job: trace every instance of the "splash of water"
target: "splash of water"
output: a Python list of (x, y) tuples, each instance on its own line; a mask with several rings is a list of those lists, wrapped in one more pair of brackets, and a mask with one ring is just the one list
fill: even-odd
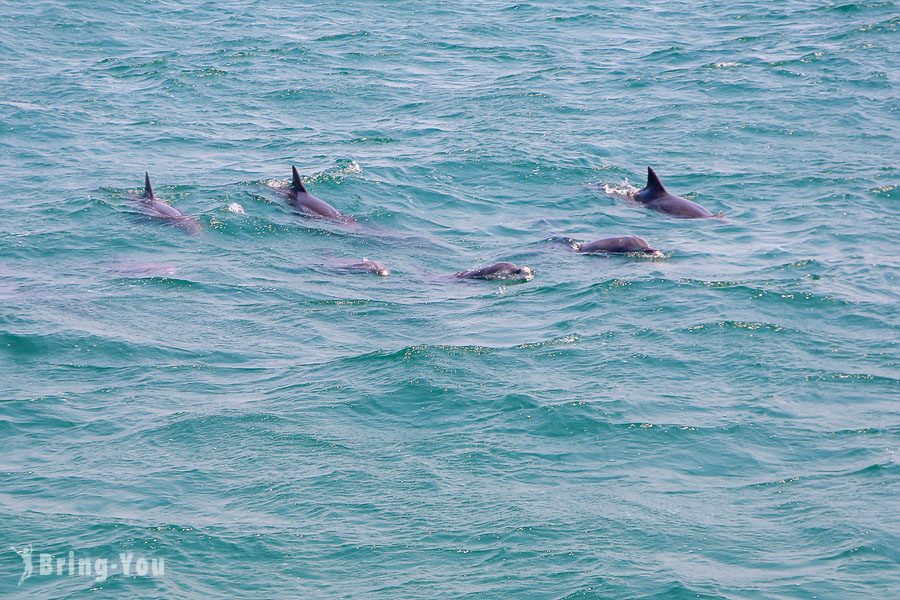
[(599, 187), (608, 195), (622, 199), (633, 201), (637, 193), (641, 189), (631, 184), (627, 179), (622, 182), (612, 184), (608, 183), (604, 183)]

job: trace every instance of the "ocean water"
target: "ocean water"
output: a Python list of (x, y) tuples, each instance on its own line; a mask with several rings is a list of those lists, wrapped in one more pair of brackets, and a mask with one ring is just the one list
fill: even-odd
[[(900, 12), (894, 1), (856, 0), (574, 2), (223, 2), (51, 0), (0, 4), (0, 542), (0, 598), (897, 598), (900, 594), (898, 267)], [(669, 187), (728, 219), (676, 220), (623, 201), (622, 192), (642, 185), (651, 164)], [(359, 220), (358, 228), (313, 221), (295, 214), (278, 195), (293, 164), (305, 175), (308, 190)], [(664, 253), (658, 258), (583, 256), (570, 251), (553, 236), (583, 239), (639, 234)], [(130, 200), (147, 170), (158, 194), (203, 224), (196, 235), (139, 214)], [(448, 275), (501, 259), (531, 266), (537, 275), (529, 283), (463, 282)], [(365, 257), (385, 262), (392, 277), (343, 273), (336, 266)], [(42, 556), (93, 562), (92, 574), (42, 569)], [(164, 573), (126, 574), (120, 554), (164, 564)], [(17, 555), (30, 545), (33, 573)]]

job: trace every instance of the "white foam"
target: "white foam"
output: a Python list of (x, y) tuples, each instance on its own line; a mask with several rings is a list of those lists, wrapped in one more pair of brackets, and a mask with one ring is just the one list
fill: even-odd
[(340, 168), (338, 172), (348, 175), (353, 175), (361, 173), (362, 170), (360, 166), (355, 160), (351, 160), (350, 163)]
[(360, 174), (362, 170), (359, 164), (353, 159), (348, 162), (340, 161), (342, 163), (337, 167), (328, 169), (312, 176), (310, 180), (315, 182), (330, 181), (340, 182), (342, 180)]
[(640, 188), (638, 188), (633, 185), (626, 179), (625, 181), (615, 184), (603, 183), (601, 189), (608, 195), (627, 200), (634, 200), (635, 196)]
[(263, 181), (266, 186), (277, 190), (290, 188), (291, 180), (276, 179), (271, 179)]
[(241, 215), (246, 214), (245, 210), (241, 204), (235, 202), (227, 205), (227, 210), (235, 214), (239, 214)]

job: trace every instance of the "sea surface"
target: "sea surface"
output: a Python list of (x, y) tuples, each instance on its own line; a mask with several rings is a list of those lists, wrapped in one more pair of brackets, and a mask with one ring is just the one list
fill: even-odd
[[(0, 3), (0, 598), (900, 598), (900, 251), (900, 5), (876, 0), (502, 1), (361, 2), (48, 0)], [(643, 185), (649, 164), (674, 191), (726, 218), (678, 221), (622, 198)], [(354, 226), (304, 219), (280, 197), (294, 163), (311, 192), (358, 220)], [(662, 257), (588, 256), (575, 253), (559, 237), (584, 241), (625, 233), (644, 236)], [(201, 222), (195, 234), (141, 213), (130, 197), (140, 191), (147, 170), (158, 195)], [(528, 283), (456, 280), (452, 273), (498, 261), (530, 265), (536, 277)], [(344, 272), (340, 266), (367, 257), (387, 264), (391, 277)]]

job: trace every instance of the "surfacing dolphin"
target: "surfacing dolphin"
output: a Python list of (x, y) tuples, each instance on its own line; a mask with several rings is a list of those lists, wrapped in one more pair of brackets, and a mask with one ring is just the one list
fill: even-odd
[(196, 218), (186, 215), (175, 207), (167, 203), (166, 201), (155, 196), (149, 177), (148, 172), (145, 172), (145, 185), (142, 195), (137, 199), (142, 209), (151, 216), (166, 220), (183, 229), (192, 233), (198, 233), (201, 227), (199, 222)]
[(170, 264), (146, 262), (120, 261), (109, 265), (109, 270), (120, 275), (139, 278), (144, 277), (169, 277), (175, 274), (178, 270), (176, 266)]
[(705, 208), (696, 203), (668, 192), (657, 175), (652, 168), (648, 166), (648, 178), (646, 186), (635, 194), (634, 199), (648, 208), (679, 218), (699, 218), (722, 217), (722, 214), (713, 214)]
[(642, 237), (634, 235), (614, 237), (600, 239), (586, 243), (572, 242), (572, 246), (576, 252), (585, 254), (608, 253), (631, 253), (652, 254), (657, 255), (661, 253), (650, 246), (648, 242)]
[(356, 222), (353, 218), (345, 215), (324, 201), (309, 193), (304, 186), (296, 167), (292, 165), (292, 181), (290, 187), (286, 193), (287, 198), (291, 205), (298, 209), (307, 216), (351, 223)]
[(382, 277), (388, 277), (390, 273), (389, 269), (382, 263), (364, 258), (361, 260), (363, 261), (342, 265), (340, 269), (348, 272), (365, 273), (373, 273)]
[(458, 272), (453, 277), (465, 279), (500, 280), (519, 280), (530, 281), (533, 277), (533, 272), (531, 268), (526, 266), (519, 267), (513, 263), (505, 262), (500, 262), (481, 268)]

